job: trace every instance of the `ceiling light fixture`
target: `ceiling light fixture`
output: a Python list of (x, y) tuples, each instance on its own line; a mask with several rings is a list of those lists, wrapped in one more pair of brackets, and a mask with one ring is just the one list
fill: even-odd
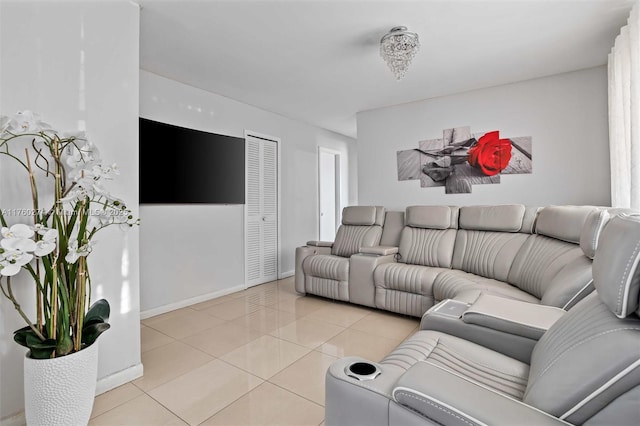
[(418, 51), (420, 47), (419, 39), (417, 34), (412, 32), (407, 31), (407, 27), (402, 26), (398, 26), (392, 28), (388, 33), (383, 36), (380, 42), (380, 54), (396, 77), (399, 82), (404, 76), (412, 60)]

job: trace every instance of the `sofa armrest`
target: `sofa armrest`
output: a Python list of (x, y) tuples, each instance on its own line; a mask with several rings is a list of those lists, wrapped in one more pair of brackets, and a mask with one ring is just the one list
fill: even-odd
[(500, 393), (481, 384), (426, 361), (417, 363), (408, 369), (399, 379), (392, 393), (394, 400), (399, 404), (438, 424), (462, 426), (477, 425), (530, 425), (545, 426), (569, 424), (543, 411)]
[(315, 255), (327, 255), (331, 254), (331, 247), (323, 246), (312, 246), (309, 245), (305, 246), (296, 247), (295, 256), (295, 290), (301, 294), (306, 294), (305, 283), (305, 274), (303, 266), (304, 261), (307, 257)]
[(369, 247), (361, 247), (358, 252), (362, 254), (379, 255), (389, 255), (398, 253), (398, 247), (390, 246), (373, 246)]
[[(489, 327), (464, 322), (462, 318), (464, 311), (472, 304), (453, 299), (445, 299), (432, 307), (423, 315), (420, 326), (420, 330), (430, 330), (437, 331), (464, 339), (501, 353), (526, 363), (530, 363), (531, 355), (537, 339), (509, 333)], [(452, 309), (447, 309), (448, 305), (452, 305)]]
[(309, 241), (305, 244), (308, 246), (321, 247), (332, 247), (334, 242), (332, 241)]
[(537, 340), (561, 317), (567, 312), (562, 309), (555, 307), (536, 304), (486, 294), (482, 294), (462, 315), (463, 321), (468, 324), (474, 324), (517, 335)]
[(374, 272), (377, 267), (382, 264), (395, 262), (395, 255), (391, 254), (387, 255), (372, 255), (360, 253), (351, 256), (349, 270), (349, 302), (366, 306), (375, 307), (375, 293)]

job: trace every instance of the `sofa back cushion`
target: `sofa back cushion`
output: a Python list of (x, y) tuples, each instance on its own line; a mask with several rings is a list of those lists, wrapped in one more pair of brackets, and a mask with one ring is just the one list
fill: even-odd
[(601, 300), (617, 317), (624, 318), (635, 312), (640, 313), (640, 214), (628, 215), (622, 214), (611, 219), (602, 232), (602, 241), (596, 252), (593, 268), (593, 276), (596, 289)]
[[(616, 406), (616, 399), (640, 384), (639, 356), (640, 340), (640, 322), (636, 316), (623, 319), (617, 318), (601, 300), (596, 292), (592, 292), (551, 326), (534, 347), (532, 354), (527, 387), (523, 398), (524, 402), (573, 424), (591, 424), (587, 420), (609, 405)], [(593, 424), (637, 424), (637, 419), (633, 421), (594, 421)], [(627, 400), (627, 404), (633, 404), (625, 410), (638, 413), (638, 401)], [(622, 411), (625, 406), (617, 406)]]
[[(588, 217), (601, 209), (594, 206), (550, 206), (540, 209), (535, 226), (535, 234), (530, 235), (517, 254), (506, 281), (541, 299), (541, 303), (567, 309), (593, 289), (591, 274), (591, 260), (586, 254), (592, 249), (586, 241), (591, 240), (594, 248), (597, 243), (597, 237), (593, 235), (600, 232), (598, 226), (594, 226), (594, 221), (587, 221)], [(582, 239), (584, 243), (584, 251), (580, 244)]]
[(448, 229), (454, 229), (458, 227), (459, 208), (456, 206), (410, 206), (406, 208), (405, 225), (416, 228), (433, 229), (445, 230)]
[(399, 246), (401, 233), (404, 227), (405, 215), (405, 211), (386, 211), (381, 240), (379, 245), (386, 246), (391, 246), (395, 247)]
[(459, 229), (457, 233), (452, 263), (453, 268), (485, 277), (502, 281), (506, 281), (515, 256), (527, 238), (527, 234), (517, 232), (522, 229), (527, 209), (522, 205), (497, 205), (495, 206), (469, 206), (460, 208)]
[(539, 212), (535, 227), (537, 234), (551, 237), (555, 239), (564, 241), (576, 244), (580, 244), (581, 236), (584, 224), (591, 213), (596, 210), (600, 210), (600, 208), (593, 206), (549, 206), (544, 208)]
[(458, 213), (458, 207), (440, 206), (411, 206), (406, 208), (405, 219), (405, 226), (401, 234), (399, 248), (399, 262), (426, 266), (450, 268), (456, 232)]

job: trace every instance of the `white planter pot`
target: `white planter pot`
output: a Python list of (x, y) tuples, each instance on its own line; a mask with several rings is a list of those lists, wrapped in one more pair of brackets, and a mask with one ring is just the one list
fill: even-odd
[(53, 359), (32, 359), (26, 356), (24, 362), (24, 384), (26, 421), (28, 426), (52, 425), (76, 426), (87, 425), (90, 417), (94, 401), (97, 378), (98, 356), (98, 341), (89, 347), (73, 354)]

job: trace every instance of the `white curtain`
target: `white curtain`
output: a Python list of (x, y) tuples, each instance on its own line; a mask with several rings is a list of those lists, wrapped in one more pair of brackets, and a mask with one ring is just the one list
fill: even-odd
[(627, 25), (622, 28), (609, 55), (608, 64), (609, 129), (611, 174), (611, 189), (612, 207), (618, 207), (640, 209), (640, 3), (636, 1), (629, 17)]

